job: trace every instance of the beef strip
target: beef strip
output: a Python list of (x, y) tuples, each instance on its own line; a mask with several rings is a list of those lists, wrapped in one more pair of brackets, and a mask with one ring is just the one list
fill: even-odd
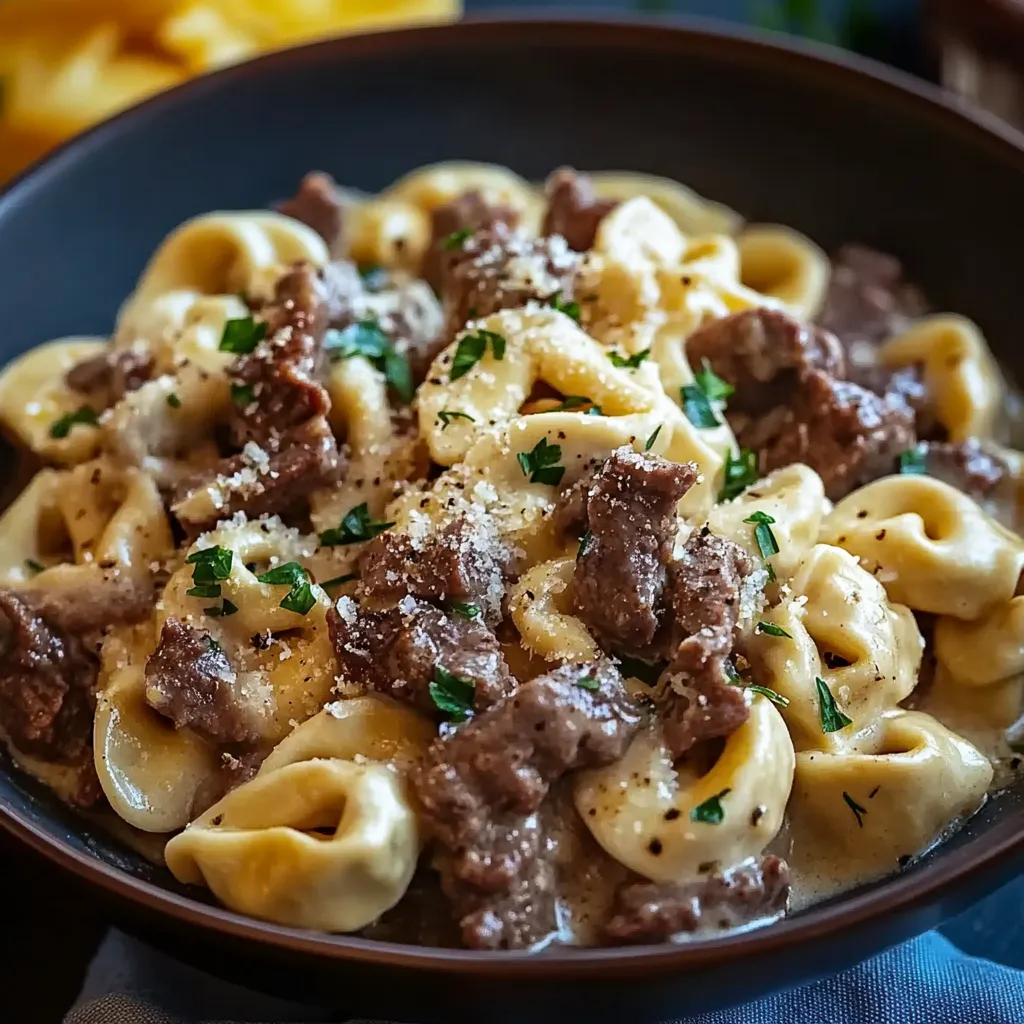
[(691, 883), (677, 886), (644, 882), (627, 884), (617, 892), (612, 914), (605, 927), (605, 936), (614, 943), (661, 943), (682, 932), (694, 932), (711, 913), (718, 913), (721, 927), (735, 927), (785, 911), (790, 889), (790, 871), (785, 861), (775, 855), (767, 855), (753, 862), (742, 864), (729, 870), (719, 870)]
[(223, 650), (208, 632), (197, 629), (170, 615), (164, 623), (158, 645), (147, 661), (145, 672), (145, 697), (147, 704), (179, 729), (187, 727), (217, 746), (228, 743), (254, 743), (258, 738), (258, 710), (251, 707), (239, 694), (237, 676)]
[[(210, 470), (187, 476), (178, 483), (170, 498), (170, 508), (189, 536), (196, 536), (239, 511), (244, 511), (251, 520), (263, 515), (284, 514), (303, 508), (313, 491), (337, 481), (345, 468), (345, 460), (325, 419), (318, 416), (268, 441), (269, 451), (248, 446), (242, 453), (221, 460)], [(215, 496), (212, 502), (197, 496), (208, 487)]]
[(136, 390), (152, 378), (155, 362), (153, 356), (141, 346), (121, 349), (109, 349), (76, 364), (66, 374), (65, 381), (68, 387), (88, 397), (90, 406), (96, 411), (106, 410), (122, 399), (128, 393)]
[(18, 597), (34, 613), (58, 630), (79, 637), (90, 649), (98, 650), (103, 633), (109, 625), (136, 623), (146, 618), (151, 611), (155, 600), (155, 588), (151, 579), (130, 579), (116, 569), (104, 568), (99, 579), (90, 585), (86, 592), (79, 588), (64, 590), (25, 589), (19, 592)]
[(730, 735), (750, 714), (745, 690), (730, 684), (728, 664), (744, 602), (744, 587), (754, 568), (749, 556), (731, 540), (711, 534), (706, 526), (690, 534), (680, 558), (670, 566), (672, 620), (671, 629), (678, 646), (659, 682), (663, 711), (661, 718), (666, 744), (674, 757), (680, 757), (698, 741)]
[(1016, 528), (1019, 485), (1010, 465), (998, 450), (975, 438), (959, 443), (928, 442), (924, 445), (925, 463), (928, 474), (947, 483), (970, 496), (987, 512), (1012, 530)]
[(362, 595), (376, 606), (396, 605), (406, 594), (430, 601), (478, 605), (488, 623), (494, 626), (500, 621), (505, 579), (505, 553), (491, 536), (473, 528), (468, 519), (461, 516), (423, 540), (415, 540), (406, 533), (385, 532), (370, 542), (361, 560)]
[(478, 190), (470, 190), (437, 207), (431, 214), (432, 228), (431, 241), (423, 261), (422, 276), (437, 293), (441, 290), (444, 266), (458, 246), (449, 241), (455, 233), (466, 232), (471, 235), (499, 224), (512, 229), (518, 224), (519, 214), (510, 207), (499, 204), (489, 204)]
[(444, 850), (441, 860), (444, 887), (461, 919), (464, 941), (477, 948), (523, 947), (539, 941), (555, 927), (552, 879), (537, 815), (552, 783), (570, 770), (607, 764), (621, 757), (641, 722), (641, 714), (625, 690), (617, 670), (608, 662), (589, 665), (567, 665), (531, 680), (457, 730), (438, 739), (409, 776), (426, 829)]
[(791, 406), (778, 408), (760, 419), (737, 427), (739, 444), (759, 451), (761, 471), (766, 472), (795, 463), (805, 463), (821, 475), (828, 498), (836, 501), (863, 484), (895, 471), (899, 455), (916, 444), (914, 412), (898, 394), (877, 395), (851, 382), (833, 379), (821, 371), (810, 371), (803, 377), (798, 395)]
[(331, 254), (336, 256), (341, 254), (345, 248), (344, 225), (344, 203), (336, 182), (329, 174), (319, 171), (312, 171), (303, 177), (296, 195), (276, 205), (278, 212), (300, 221), (315, 230), (324, 240)]
[(559, 235), (565, 238), (570, 248), (578, 252), (585, 252), (593, 247), (600, 221), (618, 205), (618, 200), (596, 197), (590, 177), (564, 166), (552, 173), (544, 186), (548, 204), (542, 227), (542, 233), (546, 235)]
[(509, 230), (502, 222), (467, 238), (461, 247), (451, 253), (443, 268), (441, 289), (445, 315), (445, 337), (449, 342), (472, 320), (490, 315), (500, 310), (520, 307), (532, 300), (549, 301), (559, 295), (565, 301), (573, 298), (577, 271), (582, 258), (568, 248), (564, 239), (558, 236), (532, 239), (523, 234)]
[(729, 414), (739, 413), (749, 416), (760, 416), (776, 407), (788, 404), (799, 389), (801, 376), (808, 370), (820, 370), (838, 378), (844, 375), (844, 358), (841, 346), (835, 337), (818, 328), (805, 326), (785, 313), (765, 308), (755, 308), (710, 322), (696, 331), (686, 342), (687, 359), (694, 370), (699, 370), (706, 358), (715, 374), (736, 388), (728, 403)]
[(659, 609), (676, 529), (676, 505), (696, 481), (699, 471), (695, 463), (677, 464), (656, 456), (640, 454), (625, 446), (615, 450), (592, 478), (585, 499), (586, 527), (590, 535), (581, 546), (573, 581), (573, 608), (606, 649), (636, 657), (646, 657), (660, 625)]
[(298, 264), (278, 281), (273, 302), (260, 312), (267, 325), (265, 337), (252, 352), (238, 356), (227, 372), (236, 385), (253, 388), (253, 401), (234, 405), (232, 427), (234, 438), (239, 447), (249, 440), (273, 449), (282, 434), (314, 417), (326, 415), (330, 408), (330, 400), (320, 381), (326, 361), (323, 340), (327, 322), (321, 282), (315, 269), (307, 264)]
[(438, 666), (474, 686), (474, 707), (479, 711), (499, 701), (514, 686), (496, 638), (481, 620), (456, 613), (449, 615), (428, 603), (405, 596), (398, 605), (380, 613), (361, 608), (352, 599), (343, 597), (328, 613), (329, 629), (342, 676), (355, 684), (364, 684), (436, 717), (438, 710), (428, 690)]

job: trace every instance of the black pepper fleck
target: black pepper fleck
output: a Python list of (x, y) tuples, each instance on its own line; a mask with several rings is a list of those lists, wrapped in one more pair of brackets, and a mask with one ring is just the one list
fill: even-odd
[(663, 851), (663, 844), (659, 838), (654, 838), (648, 843), (648, 848), (651, 854), (658, 857)]

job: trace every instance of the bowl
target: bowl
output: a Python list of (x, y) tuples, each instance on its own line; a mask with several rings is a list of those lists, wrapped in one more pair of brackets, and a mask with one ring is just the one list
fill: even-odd
[[(418, 165), (451, 158), (492, 161), (537, 179), (564, 162), (583, 168), (629, 168), (671, 176), (755, 219), (789, 223), (828, 248), (852, 238), (898, 254), (937, 304), (974, 317), (1009, 370), (1024, 375), (1024, 350), (1019, 345), (1019, 245), (1024, 233), (1024, 137), (984, 115), (959, 107), (935, 90), (877, 65), (777, 38), (683, 24), (523, 20), (485, 21), (331, 41), (276, 54), (190, 83), (126, 113), (75, 140), (14, 183), (0, 199), (1, 358), (63, 333), (105, 333), (150, 252), (169, 229), (201, 210), (258, 207), (287, 194), (306, 169), (325, 168), (346, 184), (376, 190)], [(834, 972), (938, 924), (1015, 875), (1024, 859), (1024, 785), (995, 797), (955, 838), (899, 875), (817, 905), (770, 927), (693, 943), (658, 947), (491, 953), (417, 947), (277, 927), (211, 905), (59, 802), (4, 760), (0, 766), (0, 823), (26, 843), (108, 895), (118, 920), (166, 951), (239, 982), (335, 1009), (341, 1015), (409, 1020), (587, 1019), (599, 1014), (654, 1020), (735, 1004)]]

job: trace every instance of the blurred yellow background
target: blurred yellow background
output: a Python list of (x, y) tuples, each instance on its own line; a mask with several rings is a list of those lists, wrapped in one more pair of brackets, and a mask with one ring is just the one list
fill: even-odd
[(319, 38), (372, 29), (450, 20), (458, 16), (461, 0), (157, 0), (5, 0), (0, 3), (0, 181), (6, 179), (64, 139), (123, 108), (194, 75), (262, 53)]

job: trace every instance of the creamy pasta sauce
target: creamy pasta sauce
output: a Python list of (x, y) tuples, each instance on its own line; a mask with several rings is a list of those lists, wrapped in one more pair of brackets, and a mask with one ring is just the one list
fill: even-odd
[(28, 351), (0, 374), (0, 422), (38, 469), (12, 500), (0, 525), (0, 728), (18, 764), (133, 846), (237, 911), (284, 924), (393, 940), (489, 949), (693, 940), (726, 930), (762, 926), (832, 894), (897, 871), (943, 840), (1020, 772), (1024, 675), (1020, 454), (1011, 447), (1019, 413), (977, 324), (933, 311), (893, 257), (851, 244), (830, 257), (790, 228), (752, 224), (670, 180), (559, 170), (540, 188), (497, 166), (449, 163), (414, 171), (377, 197), (355, 193), (314, 172), (277, 210), (205, 213), (161, 242), (106, 338), (60, 338)]

